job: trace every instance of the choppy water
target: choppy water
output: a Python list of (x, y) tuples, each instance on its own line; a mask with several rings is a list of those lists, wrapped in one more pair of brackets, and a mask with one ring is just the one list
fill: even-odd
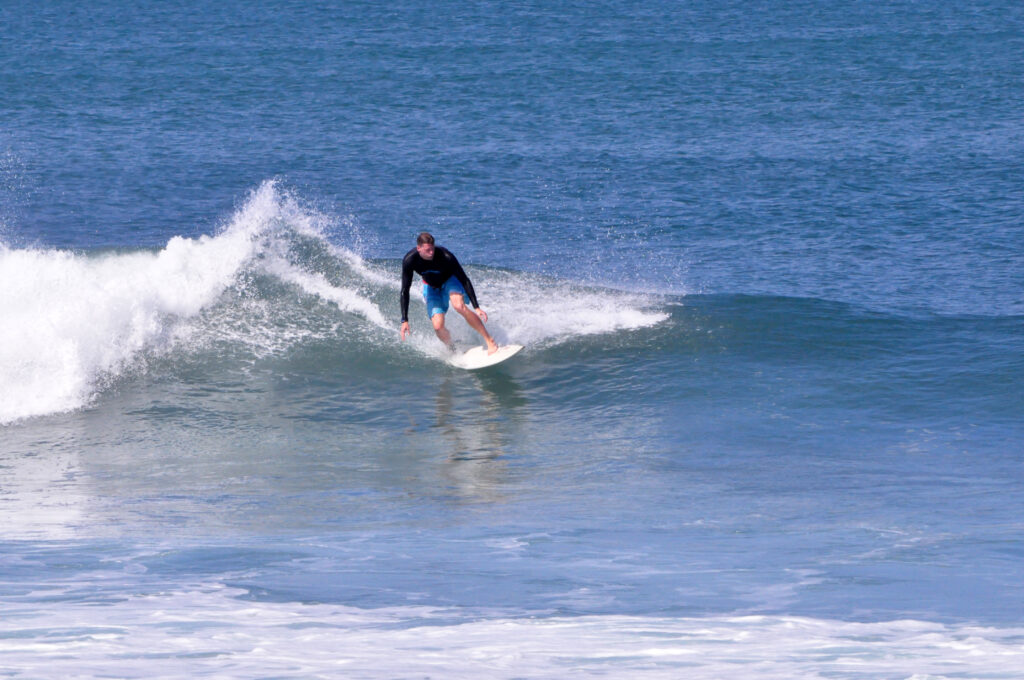
[[(222, 4), (214, 9), (187, 2), (126, 10), (115, 3), (0, 8), (0, 570), (0, 668), (7, 677), (288, 677), (1015, 678), (1024, 674), (1024, 524), (1024, 229), (1022, 218), (1022, 10), (1012, 3), (735, 3), (388, 5)], [(449, 367), (414, 297), (411, 341), (397, 338), (399, 261), (420, 229), (430, 229), (465, 262), (498, 341), (526, 344), (521, 355), (491, 372), (469, 373)], [(456, 340), (472, 344), (472, 332), (453, 319)]]

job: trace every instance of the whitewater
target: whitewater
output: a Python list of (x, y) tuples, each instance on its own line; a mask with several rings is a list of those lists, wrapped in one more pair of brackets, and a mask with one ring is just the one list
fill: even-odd
[[(70, 605), (62, 614), (40, 619), (17, 607), (9, 613), (18, 624), (5, 623), (0, 630), (10, 638), (0, 642), (0, 655), (21, 670), (9, 677), (99, 677), (115, 669), (119, 678), (258, 677), (414, 677), (419, 678), (632, 677), (656, 680), (684, 677), (703, 679), (749, 677), (783, 680), (791, 678), (861, 678), (895, 677), (919, 680), (971, 677), (1013, 678), (1024, 659), (1020, 643), (1024, 630), (945, 625), (907, 620), (868, 624), (789, 617), (754, 616), (692, 619), (613, 616), (501, 618), (480, 612), (467, 621), (464, 613), (412, 607), (363, 610), (343, 606), (252, 603), (240, 608), (235, 593), (210, 585), (190, 591), (135, 597), (97, 609), (97, 604)], [(25, 626), (40, 625), (48, 631), (44, 639), (23, 638)], [(174, 667), (155, 671), (154, 662)]]
[[(387, 342), (393, 326), (396, 276), (386, 265), (369, 263), (349, 248), (332, 244), (326, 236), (337, 229), (331, 219), (302, 204), (271, 180), (263, 183), (215, 235), (195, 238), (173, 237), (160, 251), (80, 253), (48, 249), (0, 247), (0, 314), (5, 320), (0, 336), (0, 380), (9, 387), (0, 401), (0, 423), (76, 409), (89, 404), (106, 388), (132, 372), (144, 371), (147, 359), (228, 337), (259, 352), (282, 351), (295, 342), (325, 333), (356, 333), (366, 344)], [(509, 272), (498, 272), (493, 279), (495, 310), (509, 320), (495, 325), (498, 340), (542, 345), (576, 335), (647, 326), (667, 318), (640, 296), (616, 295), (633, 303), (611, 314), (603, 310), (604, 298), (599, 292), (574, 292), (569, 282), (549, 282)], [(281, 301), (256, 289), (284, 285), (334, 305), (357, 330), (322, 329), (313, 319), (308, 328), (294, 309), (268, 309)], [(418, 336), (411, 346), (424, 353), (441, 356), (434, 344)]]

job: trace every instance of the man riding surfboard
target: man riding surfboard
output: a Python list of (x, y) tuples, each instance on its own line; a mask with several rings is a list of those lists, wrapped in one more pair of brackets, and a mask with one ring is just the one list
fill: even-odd
[[(498, 346), (484, 325), (488, 318), (486, 312), (479, 306), (473, 286), (456, 257), (446, 248), (435, 245), (434, 238), (429, 232), (421, 232), (417, 238), (417, 246), (404, 255), (402, 269), (401, 300), (402, 322), (400, 332), (403, 342), (409, 332), (408, 314), (410, 297), (410, 289), (414, 272), (420, 274), (424, 283), (423, 290), (427, 312), (438, 338), (454, 352), (454, 346), (449, 332), (445, 325), (445, 316), (450, 306), (465, 318), (466, 322), (484, 338), (488, 354), (493, 354), (498, 350)], [(470, 310), (464, 302), (467, 296), (474, 309)]]

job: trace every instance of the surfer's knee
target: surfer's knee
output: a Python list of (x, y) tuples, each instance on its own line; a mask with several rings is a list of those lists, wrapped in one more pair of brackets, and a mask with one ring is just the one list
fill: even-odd
[(452, 295), (450, 298), (450, 306), (457, 312), (464, 315), (468, 311), (464, 301), (463, 297), (460, 295)]
[(432, 316), (431, 319), (432, 324), (435, 331), (439, 331), (444, 329), (445, 319), (444, 314), (439, 313)]

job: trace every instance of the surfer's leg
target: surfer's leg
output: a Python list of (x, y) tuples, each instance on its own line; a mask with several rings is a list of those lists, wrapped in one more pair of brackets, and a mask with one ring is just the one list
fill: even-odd
[(434, 329), (437, 336), (451, 351), (455, 351), (455, 347), (451, 340), (450, 333), (445, 326), (445, 317), (444, 313), (436, 313), (431, 318)]
[(498, 350), (498, 347), (492, 336), (488, 332), (484, 324), (474, 311), (469, 308), (465, 303), (462, 295), (457, 293), (452, 293), (450, 296), (451, 307), (463, 316), (469, 325), (483, 337), (487, 345), (488, 350), (488, 354), (492, 354)]
[(424, 283), (423, 290), (424, 299), (426, 304), (427, 314), (431, 321), (437, 336), (448, 348), (451, 351), (455, 352), (455, 347), (451, 339), (449, 331), (445, 327), (445, 314), (448, 310), (448, 301), (442, 294), (442, 290), (438, 288), (433, 288)]

